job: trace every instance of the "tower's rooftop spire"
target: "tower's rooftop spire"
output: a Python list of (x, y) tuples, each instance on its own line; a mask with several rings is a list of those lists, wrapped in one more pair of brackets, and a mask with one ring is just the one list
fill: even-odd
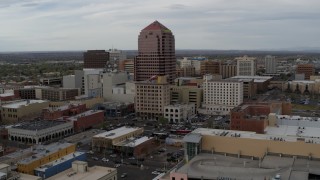
[(155, 21), (143, 29), (144, 30), (167, 30), (171, 31), (169, 29), (162, 24), (156, 20), (157, 21)]

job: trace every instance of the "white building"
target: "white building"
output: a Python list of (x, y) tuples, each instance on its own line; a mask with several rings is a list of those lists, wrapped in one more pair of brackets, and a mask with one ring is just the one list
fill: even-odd
[[(76, 83), (75, 83), (76, 81), (75, 80), (76, 76), (74, 75), (65, 75), (67, 76), (63, 76), (63, 88), (76, 88)], [(80, 88), (79, 86), (78, 88)]]
[(245, 56), (241, 57), (236, 58), (237, 62), (237, 76), (254, 76), (256, 73), (256, 66), (257, 66), (256, 62), (256, 58), (252, 57)]
[(243, 82), (238, 80), (230, 80), (232, 79), (226, 80), (214, 81), (210, 80), (210, 77), (204, 77), (208, 79), (203, 83), (203, 108), (205, 108), (203, 113), (207, 114), (218, 115), (226, 115), (230, 113), (230, 110), (236, 107), (242, 103), (243, 103)]
[(189, 103), (191, 104), (179, 104), (164, 106), (164, 118), (168, 119), (169, 123), (174, 123), (187, 122), (192, 119), (195, 115), (195, 104), (193, 103)]
[(102, 77), (103, 69), (85, 69), (83, 70), (84, 76), (83, 80), (84, 90), (84, 94), (88, 96), (89, 97), (102, 97)]
[(109, 53), (109, 60), (114, 63), (117, 64), (119, 64), (117, 63), (121, 60), (127, 59), (126, 53), (120, 50), (116, 49), (110, 49), (107, 51), (105, 51)]
[(275, 74), (277, 72), (276, 65), (277, 65), (275, 57), (270, 55), (266, 55), (268, 56), (265, 56), (264, 60), (265, 62), (265, 66), (266, 70), (265, 73), (270, 74)]

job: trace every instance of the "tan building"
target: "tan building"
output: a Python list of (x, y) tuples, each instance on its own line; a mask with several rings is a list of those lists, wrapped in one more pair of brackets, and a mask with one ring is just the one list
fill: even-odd
[(180, 86), (174, 85), (175, 86), (170, 86), (170, 102), (171, 104), (184, 103), (184, 104), (193, 103), (195, 104), (195, 109), (197, 113), (197, 110), (201, 105), (203, 93), (203, 89), (197, 86), (185, 85)]
[(115, 146), (120, 143), (125, 141), (133, 137), (136, 137), (140, 135), (144, 132), (144, 129), (143, 128), (133, 127), (126, 127), (125, 126), (109, 131), (96, 135), (92, 137), (92, 149), (94, 149), (100, 151), (103, 149), (105, 149), (112, 150), (116, 148)]
[(227, 64), (221, 64), (220, 69), (220, 76), (221, 74), (223, 79), (232, 77), (237, 75), (237, 65)]
[(183, 67), (177, 67), (176, 71), (177, 75), (176, 77), (191, 77), (195, 76), (195, 67), (191, 66), (185, 66)]
[(243, 57), (239, 57), (235, 58), (237, 61), (237, 76), (254, 76), (256, 73), (257, 65), (256, 58), (252, 57), (244, 56)]
[(118, 69), (121, 71), (125, 71), (131, 73), (129, 74), (134, 74), (134, 60), (132, 59), (126, 59), (124, 60), (120, 60), (120, 61)]
[(200, 71), (201, 75), (210, 74), (214, 74), (212, 75), (219, 74), (220, 74), (220, 63), (216, 61), (210, 60), (203, 60), (205, 61), (201, 61)]
[(170, 86), (168, 82), (167, 81), (167, 77), (165, 76), (154, 76), (149, 79), (150, 80), (138, 82), (136, 83), (135, 102), (135, 111), (137, 116), (142, 118), (145, 119), (154, 119), (158, 121), (159, 117), (163, 117), (163, 112), (164, 106), (169, 105), (170, 103)]
[(284, 84), (283, 85), (283, 91), (292, 92), (296, 93), (297, 94), (320, 94), (320, 79), (316, 79), (315, 81), (308, 80), (298, 81), (297, 80), (293, 81), (289, 81)]
[(86, 96), (80, 96), (76, 97), (76, 100), (72, 101), (70, 101), (70, 103), (75, 104), (80, 104), (78, 103), (85, 104), (88, 109), (90, 109), (94, 107), (94, 106), (98, 104), (102, 104), (104, 101), (104, 99), (99, 97), (94, 98), (90, 98)]
[(58, 180), (67, 179), (86, 180), (117, 180), (117, 169), (108, 167), (98, 166), (89, 167), (87, 162), (81, 161), (74, 161), (72, 164), (72, 168), (71, 168), (51, 177), (47, 179), (50, 180)]
[(310, 80), (310, 76), (314, 75), (315, 73), (315, 68), (313, 64), (299, 64), (298, 66), (297, 64), (296, 73), (297, 74), (304, 74), (305, 80)]
[(39, 115), (42, 111), (43, 108), (45, 108), (49, 106), (49, 102), (44, 100), (25, 100), (21, 101), (18, 101), (3, 105), (0, 107), (1, 117), (2, 122), (11, 122), (9, 123), (17, 122), (26, 118), (27, 118)]
[[(80, 95), (80, 89), (58, 88), (41, 88), (41, 99), (45, 100), (56, 101), (74, 100), (76, 96)], [(36, 92), (37, 94), (37, 90), (36, 88)]]

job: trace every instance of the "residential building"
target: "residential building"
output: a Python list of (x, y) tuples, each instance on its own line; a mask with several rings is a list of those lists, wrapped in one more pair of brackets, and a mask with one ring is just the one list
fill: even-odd
[(134, 75), (135, 81), (143, 81), (147, 80), (152, 76), (156, 75), (161, 76), (168, 75), (168, 82), (172, 83), (175, 78), (176, 72), (175, 44), (174, 34), (166, 27), (157, 21), (155, 21), (149, 25), (141, 31), (138, 40), (138, 56), (134, 60)]
[(81, 161), (74, 161), (72, 164), (72, 168), (71, 168), (51, 177), (47, 179), (49, 180), (53, 180), (70, 179), (70, 178), (79, 180), (83, 179), (94, 180), (117, 180), (117, 169), (108, 167), (98, 166), (89, 167), (87, 162)]
[(74, 132), (73, 123), (73, 122), (61, 120), (50, 121), (48, 120), (42, 120), (38, 121), (31, 121), (20, 123), (9, 128), (8, 127), (9, 140), (29, 144), (36, 144), (43, 143), (47, 142), (51, 140), (56, 140), (68, 135), (70, 135)]
[(264, 59), (265, 63), (265, 73), (268, 74), (276, 74), (277, 72), (277, 68), (276, 70), (277, 64), (275, 57), (270, 55), (267, 55), (267, 57), (266, 55)]
[(220, 74), (220, 63), (218, 61), (208, 60), (203, 60), (205, 61), (201, 61), (201, 65), (200, 69), (201, 75), (210, 74), (215, 75)]
[(298, 66), (297, 64), (296, 73), (297, 74), (304, 74), (305, 78), (305, 80), (310, 80), (310, 76), (315, 75), (315, 68), (313, 64), (299, 64)]
[(220, 76), (221, 74), (223, 79), (224, 79), (232, 77), (237, 75), (237, 65), (229, 64), (221, 64), (220, 67)]
[(82, 113), (66, 118), (66, 120), (73, 122), (74, 132), (81, 132), (89, 129), (95, 127), (102, 125), (104, 121), (104, 112), (100, 110), (89, 110)]
[(115, 146), (121, 142), (123, 142), (133, 137), (141, 136), (144, 131), (144, 129), (143, 128), (135, 127), (128, 127), (124, 126), (110, 131), (109, 131), (96, 135), (92, 137), (92, 149), (99, 150), (97, 151), (108, 150), (113, 150), (117, 148)]
[(24, 159), (19, 161), (17, 164), (17, 171), (23, 173), (34, 175), (34, 170), (39, 167), (50, 162), (52, 162), (69, 154), (71, 154), (75, 152), (76, 146), (75, 144), (67, 143), (52, 143), (52, 144), (44, 146), (36, 146), (32, 151), (32, 155)]
[(256, 58), (252, 57), (245, 56), (241, 57), (236, 58), (237, 62), (237, 76), (255, 76), (256, 72), (256, 68), (257, 64), (256, 62)]
[(212, 81), (210, 76), (205, 76), (205, 81), (203, 84), (203, 102), (204, 114), (219, 115), (225, 115), (229, 114), (232, 109), (243, 103), (243, 82), (235, 80), (228, 80)]
[(189, 104), (179, 104), (169, 105), (164, 107), (164, 118), (166, 118), (167, 119), (169, 123), (175, 123), (190, 122), (193, 117), (194, 117), (196, 113), (195, 108), (195, 104), (191, 103)]
[(83, 53), (84, 61), (84, 68), (92, 69), (101, 68), (105, 68), (109, 59), (109, 53), (104, 50), (88, 50), (88, 51)]
[(20, 100), (22, 101), (17, 101), (2, 105), (0, 108), (2, 122), (12, 123), (17, 122), (30, 117), (37, 116), (41, 114), (43, 108), (45, 108), (49, 106), (49, 102), (44, 100)]
[(167, 77), (165, 76), (155, 76), (148, 79), (150, 80), (144, 81), (136, 82), (135, 106), (135, 111), (137, 116), (144, 119), (153, 119), (157, 120), (161, 117), (163, 117), (163, 112), (164, 106), (169, 105), (170, 103), (170, 86), (168, 82), (167, 81)]

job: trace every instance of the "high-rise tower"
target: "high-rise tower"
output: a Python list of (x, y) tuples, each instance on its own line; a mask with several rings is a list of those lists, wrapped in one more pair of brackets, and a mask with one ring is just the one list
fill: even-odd
[(138, 56), (134, 60), (134, 76), (136, 81), (142, 81), (147, 80), (153, 76), (158, 75), (162, 76), (167, 75), (169, 83), (173, 83), (176, 73), (175, 43), (174, 35), (172, 33), (169, 29), (157, 21), (155, 21), (142, 30), (138, 38)]

